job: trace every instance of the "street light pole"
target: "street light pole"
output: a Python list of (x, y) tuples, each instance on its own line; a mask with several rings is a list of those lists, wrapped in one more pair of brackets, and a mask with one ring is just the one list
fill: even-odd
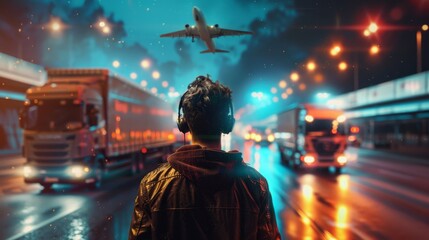
[(416, 35), (417, 49), (417, 73), (420, 73), (422, 70), (422, 60), (421, 47), (422, 35), (421, 31), (417, 31)]
[(357, 91), (359, 87), (359, 69), (358, 62), (355, 58), (355, 63), (353, 67), (354, 83), (354, 91)]

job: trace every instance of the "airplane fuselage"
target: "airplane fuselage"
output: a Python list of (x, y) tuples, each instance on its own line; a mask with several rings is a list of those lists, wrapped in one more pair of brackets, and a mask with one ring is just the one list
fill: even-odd
[(249, 35), (253, 34), (252, 32), (229, 29), (224, 28), (220, 28), (218, 24), (214, 24), (213, 26), (208, 26), (202, 13), (196, 6), (192, 10), (193, 17), (196, 24), (193, 27), (188, 24), (185, 25), (185, 29), (169, 33), (161, 34), (160, 37), (191, 37), (194, 43), (194, 38), (200, 38), (204, 42), (207, 47), (207, 50), (201, 51), (202, 54), (207, 53), (228, 53), (229, 51), (216, 48), (214, 43), (213, 38), (217, 38), (223, 36), (230, 36)]
[(215, 52), (215, 48), (216, 49), (213, 41), (207, 28), (208, 27), (207, 25), (204, 17), (200, 10), (196, 7), (194, 7), (193, 10), (193, 14), (197, 29), (200, 35), (201, 41), (202, 39), (205, 43), (210, 52)]

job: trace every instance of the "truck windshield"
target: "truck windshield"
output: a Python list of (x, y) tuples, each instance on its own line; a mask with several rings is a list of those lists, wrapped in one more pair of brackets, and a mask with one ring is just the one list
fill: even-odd
[(69, 131), (78, 129), (83, 127), (83, 103), (73, 103), (73, 100), (60, 100), (56, 99), (54, 100), (50, 99), (48, 100), (32, 100), (30, 104), (25, 108), (26, 114), (26, 124), (25, 128), (29, 130), (52, 131)]
[(314, 119), (314, 121), (310, 122), (306, 122), (306, 128), (305, 126), (306, 133), (307, 135), (312, 136), (322, 136), (341, 135), (345, 135), (345, 130), (344, 123), (339, 123), (339, 122), (335, 120), (325, 119)]

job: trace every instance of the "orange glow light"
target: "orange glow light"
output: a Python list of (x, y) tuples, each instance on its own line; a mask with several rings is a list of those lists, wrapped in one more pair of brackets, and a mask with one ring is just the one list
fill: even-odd
[(363, 33), (363, 34), (365, 37), (369, 37), (371, 33), (368, 29), (365, 29)]
[(380, 46), (374, 45), (370, 48), (370, 54), (373, 55), (378, 54), (380, 50), (379, 47)]
[(293, 82), (297, 82), (299, 79), (299, 74), (295, 72), (293, 72), (290, 74), (290, 78)]
[(423, 24), (425, 25), (421, 25), (423, 26), (421, 27), (423, 31), (427, 31), (429, 28), (428, 24)]
[(279, 85), (280, 88), (285, 88), (287, 85), (286, 81), (284, 80), (280, 80)]
[(275, 94), (276, 92), (277, 94), (277, 89), (274, 87), (271, 88), (271, 93)]
[(151, 64), (151, 61), (149, 59), (145, 59), (141, 61), (141, 66), (143, 69), (147, 69), (150, 68)]
[(311, 61), (307, 63), (307, 69), (310, 71), (314, 71), (316, 68), (316, 64), (312, 61)]
[(286, 93), (282, 93), (281, 95), (282, 99), (287, 99), (288, 95)]
[(359, 133), (360, 129), (358, 128), (360, 127), (354, 126), (350, 128), (350, 132), (355, 134), (358, 133)]
[(113, 61), (112, 65), (114, 66), (112, 67), (118, 68), (120, 66), (120, 62), (116, 60), (114, 61)]
[(343, 71), (347, 69), (347, 67), (348, 67), (346, 62), (342, 61), (343, 62), (340, 62), (338, 66), (339, 70)]
[(342, 50), (340, 46), (339, 45), (335, 45), (335, 46), (331, 48), (330, 53), (333, 57), (334, 56), (338, 55), (341, 51)]
[(368, 28), (368, 30), (372, 33), (373, 33), (377, 32), (378, 28), (377, 24), (373, 22), (371, 23), (370, 24)]
[(153, 71), (152, 73), (152, 77), (157, 80), (158, 79), (160, 78), (160, 73), (157, 71)]

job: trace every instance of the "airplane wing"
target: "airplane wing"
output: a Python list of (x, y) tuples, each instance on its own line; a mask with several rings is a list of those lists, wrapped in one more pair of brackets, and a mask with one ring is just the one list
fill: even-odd
[(223, 36), (231, 36), (248, 35), (252, 35), (253, 33), (254, 32), (245, 31), (235, 30), (220, 28), (213, 28), (209, 27), (210, 36), (213, 38), (215, 38)]
[(195, 37), (199, 37), (199, 34), (197, 28), (191, 27), (188, 28), (188, 29), (164, 34), (160, 35), (162, 37)]

